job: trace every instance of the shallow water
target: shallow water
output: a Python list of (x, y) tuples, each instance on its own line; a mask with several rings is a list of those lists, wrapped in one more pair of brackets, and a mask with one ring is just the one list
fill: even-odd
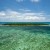
[(13, 26), (0, 26), (0, 50), (50, 50), (50, 26), (17, 26), (19, 27)]

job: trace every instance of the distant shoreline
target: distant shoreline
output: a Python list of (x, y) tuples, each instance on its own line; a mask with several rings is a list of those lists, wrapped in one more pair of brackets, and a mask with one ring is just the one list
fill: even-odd
[(50, 26), (50, 22), (0, 22), (0, 26)]
[(0, 24), (0, 26), (50, 26), (49, 24)]

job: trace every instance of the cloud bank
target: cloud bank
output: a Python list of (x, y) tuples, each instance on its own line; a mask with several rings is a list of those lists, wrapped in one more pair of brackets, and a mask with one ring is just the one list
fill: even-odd
[(21, 12), (10, 10), (4, 10), (6, 11), (1, 11), (0, 14), (0, 22), (35, 22), (39, 21), (37, 22), (44, 21), (47, 19), (44, 14), (45, 13), (39, 12), (40, 13), (29, 12), (25, 11), (27, 12)]

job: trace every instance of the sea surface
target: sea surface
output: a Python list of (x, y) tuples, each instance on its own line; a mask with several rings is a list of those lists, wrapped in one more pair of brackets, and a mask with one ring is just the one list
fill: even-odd
[(50, 26), (0, 26), (0, 50), (50, 50)]
[(50, 24), (50, 22), (0, 22), (0, 24)]

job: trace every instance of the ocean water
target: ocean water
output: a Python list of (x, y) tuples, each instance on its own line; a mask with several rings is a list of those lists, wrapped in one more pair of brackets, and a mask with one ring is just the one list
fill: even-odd
[(15, 26), (0, 26), (0, 50), (50, 50), (50, 26), (17, 26), (19, 27)]
[(23, 24), (50, 24), (50, 22), (0, 22), (0, 24), (20, 24), (18, 23)]

